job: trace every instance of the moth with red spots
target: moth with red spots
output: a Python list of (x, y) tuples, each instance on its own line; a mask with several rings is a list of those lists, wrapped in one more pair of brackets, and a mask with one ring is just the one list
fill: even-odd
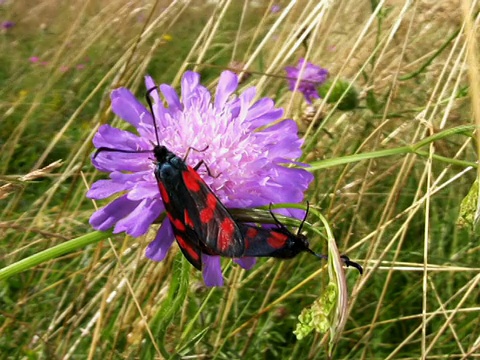
[(152, 152), (156, 161), (154, 172), (167, 216), (171, 223), (176, 240), (183, 254), (192, 265), (198, 269), (202, 269), (201, 253), (210, 253), (231, 258), (244, 256), (245, 244), (239, 227), (228, 211), (196, 171), (203, 164), (202, 160), (194, 167), (188, 166), (184, 160), (160, 144), (158, 134), (156, 130), (156, 122), (150, 95), (157, 87), (153, 87), (147, 91), (146, 97), (152, 116), (157, 143), (152, 150), (143, 150), (137, 151), (116, 149), (105, 147), (98, 148), (94, 157), (104, 151), (128, 153), (147, 153)]
[(155, 146), (154, 153), (157, 163), (155, 174), (168, 217), (172, 225), (175, 237), (184, 255), (197, 269), (201, 269), (201, 251), (207, 253), (212, 252), (220, 256), (233, 257), (244, 257), (244, 244), (243, 237), (238, 226), (232, 218), (228, 211), (198, 174), (196, 170), (203, 163), (201, 162), (194, 168), (186, 165), (184, 161), (163, 146)]
[[(300, 253), (306, 251), (321, 259), (327, 259), (327, 255), (318, 254), (310, 249), (308, 240), (306, 236), (301, 234), (301, 230), (308, 214), (308, 202), (307, 209), (304, 219), (298, 229), (297, 234), (293, 234), (286, 226), (279, 221), (270, 208), (270, 213), (278, 227), (272, 228), (266, 228), (242, 223), (238, 223), (241, 232), (244, 238), (245, 244), (245, 251), (244, 256), (249, 257), (271, 257), (285, 259), (289, 259), (294, 257)], [(347, 267), (350, 266), (355, 267), (362, 275), (363, 269), (359, 264), (352, 261), (345, 255), (340, 256)]]

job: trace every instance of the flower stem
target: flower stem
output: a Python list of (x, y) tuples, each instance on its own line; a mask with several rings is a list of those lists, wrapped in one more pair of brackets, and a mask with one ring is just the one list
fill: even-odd
[(32, 268), (33, 267), (47, 261), (58, 257), (75, 250), (100, 241), (106, 239), (111, 236), (111, 232), (104, 232), (96, 231), (91, 233), (90, 233), (68, 241), (62, 243), (40, 252), (0, 269), (0, 281), (8, 278), (11, 276)]
[[(414, 144), (395, 148), (375, 151), (371, 152), (355, 154), (341, 157), (312, 162), (305, 169), (311, 172), (321, 169), (356, 162), (363, 160), (371, 159), (395, 155), (409, 154), (410, 153), (422, 156), (429, 156), (428, 152), (419, 149), (433, 142), (450, 136), (456, 134), (471, 134), (471, 131), (475, 130), (475, 125), (464, 125), (442, 131), (426, 138)], [(455, 159), (453, 159), (433, 154), (432, 157), (437, 160), (445, 162), (454, 165), (477, 167), (477, 163)]]

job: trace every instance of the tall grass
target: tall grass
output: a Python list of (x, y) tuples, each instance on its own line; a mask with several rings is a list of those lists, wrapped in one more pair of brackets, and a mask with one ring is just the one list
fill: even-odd
[[(286, 111), (285, 116), (297, 120), (305, 140), (303, 160), (311, 164), (316, 177), (306, 197), (330, 221), (339, 249), (366, 268), (363, 277), (347, 269), (349, 292), (349, 319), (332, 356), (337, 359), (466, 359), (480, 357), (478, 235), (468, 227), (460, 228), (456, 225), (460, 204), (476, 178), (477, 140), (472, 131), (445, 132), (460, 125), (476, 125), (480, 118), (478, 84), (478, 2), (465, 0), (461, 2), (359, 1), (283, 1), (279, 13), (269, 11), (274, 2), (196, 1), (71, 1), (47, 0), (39, 2), (8, 1), (0, 6), (0, 18), (17, 22), (15, 27), (2, 32), (0, 39), (0, 127), (1, 267), (92, 231), (87, 221), (97, 205), (84, 197), (88, 186), (100, 176), (90, 164), (91, 138), (102, 122), (122, 126), (109, 109), (109, 91), (121, 85), (143, 95), (143, 76), (150, 73), (158, 82), (176, 85), (186, 68), (201, 72), (203, 82), (214, 84), (222, 68), (237, 60), (253, 71), (284, 76), (284, 66), (296, 64), (300, 56), (329, 70), (331, 79), (349, 80), (360, 94), (360, 105), (352, 111), (339, 111), (334, 104), (319, 100), (314, 118), (305, 119), (303, 98), (288, 91), (285, 79), (264, 75), (252, 75), (242, 86), (256, 86), (262, 96), (272, 96)], [(289, 261), (263, 259), (248, 273), (224, 260), (226, 287), (205, 289), (200, 276), (176, 250), (160, 263), (149, 262), (142, 254), (153, 233), (137, 239), (122, 235), (82, 248), (0, 282), (0, 358), (57, 359), (243, 358), (248, 359), (326, 359), (326, 338), (315, 333), (298, 342), (293, 334), (299, 313), (321, 295), (326, 285), (326, 268), (305, 254)], [(309, 238), (315, 251), (325, 251), (325, 242), (312, 232)], [(431, 136), (421, 149), (407, 147)]]

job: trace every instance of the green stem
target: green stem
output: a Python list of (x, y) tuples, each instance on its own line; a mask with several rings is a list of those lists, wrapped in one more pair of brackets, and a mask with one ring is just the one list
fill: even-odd
[(94, 243), (104, 240), (111, 236), (111, 232), (104, 232), (96, 231), (89, 234), (67, 241), (40, 252), (0, 269), (0, 281), (8, 278), (13, 275), (17, 274), (49, 260), (53, 259), (88, 245)]
[[(409, 154), (410, 153), (422, 156), (429, 156), (428, 152), (419, 150), (420, 148), (430, 144), (438, 140), (457, 134), (471, 133), (476, 127), (475, 125), (466, 125), (448, 129), (428, 137), (412, 145), (364, 153), (356, 154), (323, 160), (310, 163), (310, 166), (305, 169), (311, 172), (321, 169), (328, 168), (335, 166), (357, 162), (359, 161), (395, 155)], [(471, 166), (475, 168), (478, 166), (476, 162), (471, 162), (444, 157), (433, 153), (432, 158), (454, 165), (458, 165), (467, 167)]]
[(452, 41), (457, 37), (460, 32), (460, 29), (457, 29), (444, 43), (420, 68), (414, 72), (410, 74), (400, 77), (400, 80), (403, 81), (408, 80), (414, 77), (415, 77), (425, 71), (427, 67), (431, 65), (434, 60), (448, 47), (449, 47)]

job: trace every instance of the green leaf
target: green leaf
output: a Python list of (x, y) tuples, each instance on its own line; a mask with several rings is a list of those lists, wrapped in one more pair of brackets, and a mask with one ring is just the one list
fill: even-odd
[(1, 269), (0, 270), (0, 280), (6, 279), (13, 275), (32, 268), (35, 266), (56, 258), (78, 249), (82, 248), (90, 244), (104, 240), (111, 236), (111, 232), (106, 232), (96, 231), (77, 238), (64, 242), (45, 250), (21, 260), (14, 263)]
[(375, 114), (379, 113), (381, 109), (381, 105), (377, 100), (375, 94), (372, 90), (368, 90), (366, 96), (366, 104), (367, 108)]
[(298, 340), (300, 340), (307, 336), (310, 332), (314, 330), (319, 333), (324, 334), (332, 327), (331, 317), (332, 312), (335, 308), (337, 300), (337, 287), (335, 283), (330, 282), (321, 297), (312, 304), (310, 308), (304, 308), (298, 318), (299, 321), (294, 332)]
[(479, 192), (478, 179), (476, 179), (469, 191), (462, 201), (460, 206), (459, 215), (456, 222), (456, 225), (463, 228), (468, 228), (474, 229), (477, 217), (478, 199)]

